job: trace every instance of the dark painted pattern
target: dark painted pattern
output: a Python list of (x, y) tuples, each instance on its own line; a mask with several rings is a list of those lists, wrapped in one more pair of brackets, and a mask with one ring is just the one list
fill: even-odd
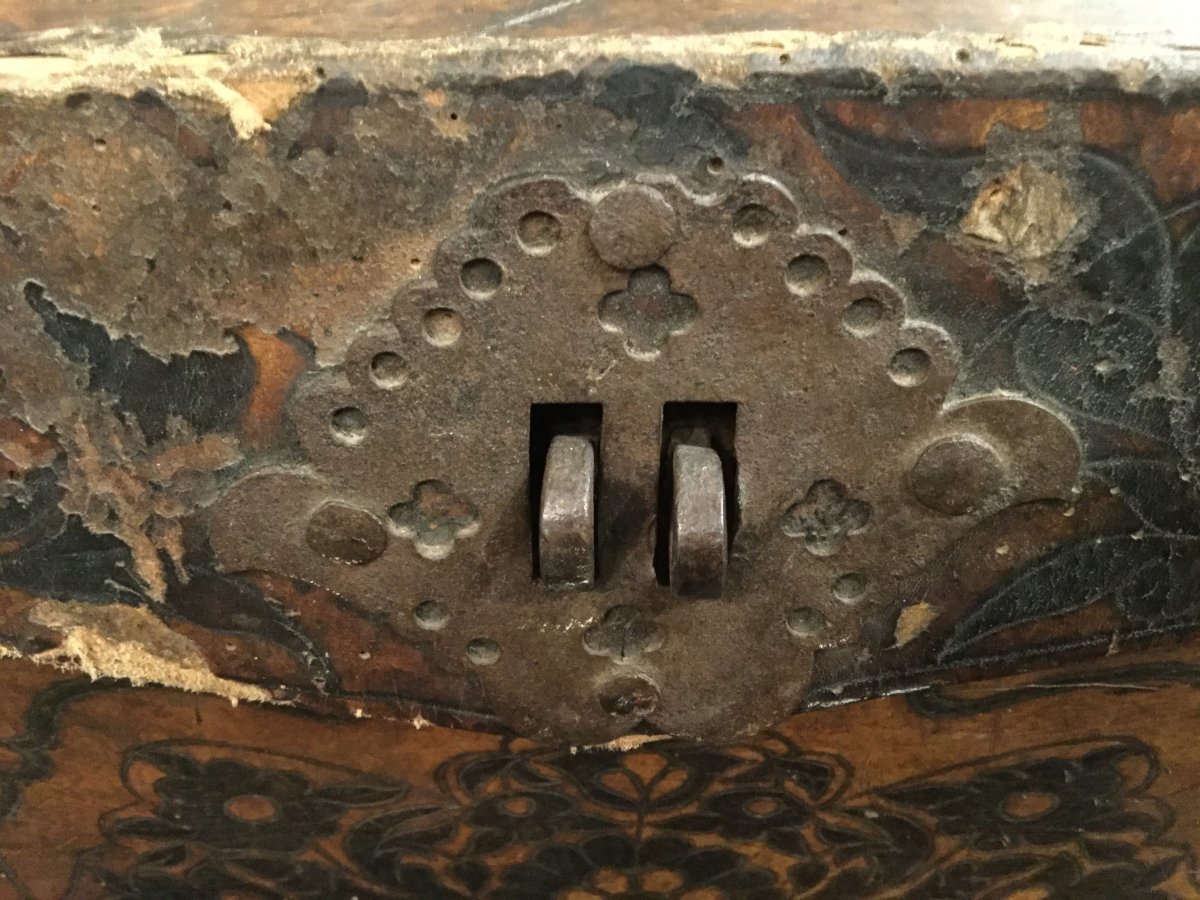
[(1167, 897), (1153, 888), (1187, 862), (1187, 851), (1163, 839), (1173, 817), (1167, 806), (1147, 796), (1158, 764), (1151, 748), (1133, 739), (1095, 739), (1031, 748), (1017, 755), (976, 760), (873, 791), (855, 792), (853, 770), (839, 757), (803, 750), (780, 736), (765, 735), (751, 742), (724, 747), (664, 742), (630, 754), (506, 749), (451, 758), (439, 769), (440, 798), (414, 799), (401, 779), (382, 782), (351, 770), (247, 747), (173, 741), (136, 747), (126, 754), (125, 769), (144, 768), (131, 806), (104, 819), (109, 842), (137, 855), (125, 869), (105, 869), (101, 852), (95, 864), (109, 896), (121, 898), (201, 898), (226, 889), (267, 897), (679, 897), (970, 897), (982, 890), (1039, 891), (1056, 898), (1084, 898), (1115, 889), (1117, 896)]

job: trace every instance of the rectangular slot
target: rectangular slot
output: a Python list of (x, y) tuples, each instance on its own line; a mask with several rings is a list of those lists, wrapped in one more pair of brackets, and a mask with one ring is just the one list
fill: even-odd
[(574, 436), (588, 438), (596, 449), (597, 487), (600, 480), (600, 445), (603, 415), (603, 406), (597, 403), (543, 403), (531, 405), (529, 425), (529, 489), (532, 559), (532, 574), (535, 581), (540, 577), (539, 514), (547, 454), (552, 440), (559, 436)]
[(733, 402), (668, 402), (663, 405), (654, 567), (658, 584), (669, 585), (669, 558), (671, 507), (674, 488), (673, 458), (675, 445), (682, 443), (711, 447), (721, 459), (724, 478), (728, 535), (731, 544), (738, 528), (740, 516), (737, 464), (735, 448), (736, 434), (737, 404)]

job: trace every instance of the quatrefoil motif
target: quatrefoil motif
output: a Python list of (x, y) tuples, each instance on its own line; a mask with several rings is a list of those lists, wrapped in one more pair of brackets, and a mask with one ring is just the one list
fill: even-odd
[(584, 646), (590, 654), (607, 656), (617, 663), (632, 663), (662, 646), (663, 638), (661, 630), (654, 621), (640, 614), (634, 609), (624, 606), (617, 606), (608, 610), (599, 623), (590, 627), (584, 634)]
[(439, 481), (426, 481), (415, 486), (411, 500), (393, 506), (388, 513), (394, 530), (398, 535), (411, 539), (418, 554), (432, 560), (443, 559), (452, 552), (456, 540), (472, 536), (479, 530), (478, 512), (471, 503), (455, 495), (449, 485)]
[(659, 266), (649, 266), (630, 272), (627, 289), (608, 294), (601, 300), (598, 313), (601, 325), (606, 331), (622, 334), (625, 338), (625, 350), (632, 358), (648, 360), (657, 357), (671, 336), (684, 334), (698, 318), (698, 308), (694, 298), (671, 290), (670, 275)]
[(862, 531), (867, 525), (871, 512), (870, 503), (850, 496), (843, 485), (833, 480), (823, 480), (813, 483), (802, 500), (789, 508), (782, 523), (782, 530), (787, 536), (801, 539), (809, 552), (817, 556), (829, 556), (838, 552), (848, 537)]

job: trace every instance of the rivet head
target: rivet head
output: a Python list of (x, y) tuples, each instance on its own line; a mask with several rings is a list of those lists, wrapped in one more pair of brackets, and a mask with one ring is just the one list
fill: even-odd
[(785, 620), (788, 631), (798, 637), (811, 638), (819, 635), (828, 628), (829, 624), (825, 616), (818, 610), (811, 607), (803, 606), (790, 610), (786, 615)]
[(427, 600), (418, 604), (414, 610), (413, 615), (418, 626), (426, 630), (437, 631), (445, 627), (449, 620), (449, 613), (443, 604), (435, 600)]
[(676, 214), (670, 205), (658, 191), (643, 185), (632, 185), (615, 190), (598, 202), (589, 222), (589, 237), (597, 252), (604, 261), (617, 268), (632, 269), (649, 265), (659, 260), (675, 240), (677, 228)]
[(612, 716), (618, 717), (634, 716), (643, 717), (653, 712), (657, 707), (660, 697), (658, 687), (645, 675), (617, 675), (602, 688), (599, 699), (601, 707)]
[(500, 658), (500, 648), (497, 642), (489, 638), (480, 637), (471, 640), (466, 646), (466, 655), (473, 664), (480, 666), (487, 666), (495, 664)]
[(337, 502), (330, 502), (320, 507), (310, 518), (305, 531), (306, 542), (310, 548), (324, 557), (349, 565), (362, 565), (373, 561), (383, 554), (387, 544), (387, 532), (382, 522), (373, 515), (363, 510)]
[(1004, 466), (996, 451), (981, 439), (971, 435), (957, 435), (935, 441), (922, 452), (910, 474), (909, 481), (910, 488), (918, 500), (930, 509), (949, 515), (962, 515), (977, 511), (1001, 489), (1005, 476)]
[(868, 579), (860, 573), (852, 572), (839, 576), (832, 585), (832, 592), (835, 598), (844, 603), (851, 604), (860, 600), (865, 596), (868, 586)]

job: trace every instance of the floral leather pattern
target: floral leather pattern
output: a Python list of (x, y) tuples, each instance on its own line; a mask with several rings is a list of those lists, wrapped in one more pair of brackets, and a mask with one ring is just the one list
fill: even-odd
[(1173, 818), (1168, 807), (1145, 793), (1157, 774), (1150, 748), (1133, 739), (1079, 740), (971, 762), (866, 792), (855, 791), (855, 772), (838, 756), (803, 750), (780, 734), (769, 735), (725, 748), (674, 741), (652, 743), (632, 752), (550, 750), (519, 744), (451, 757), (436, 772), (441, 796), (417, 796), (401, 778), (386, 781), (317, 761), (202, 741), (167, 741), (135, 747), (126, 756), (124, 779), (135, 801), (103, 822), (108, 843), (89, 854), (86, 864), (111, 897), (130, 900), (220, 897), (295, 898), (611, 898), (667, 900), (881, 897), (928, 898), (990, 896), (1086, 898), (1121, 887), (1120, 897), (1171, 897), (1155, 888), (1185, 863), (1186, 851), (1163, 838)]

